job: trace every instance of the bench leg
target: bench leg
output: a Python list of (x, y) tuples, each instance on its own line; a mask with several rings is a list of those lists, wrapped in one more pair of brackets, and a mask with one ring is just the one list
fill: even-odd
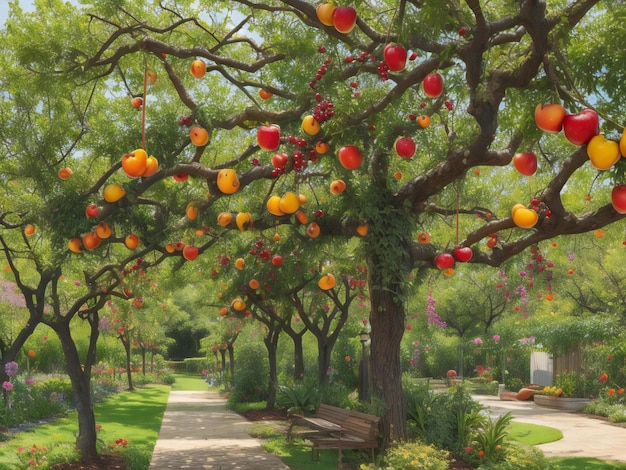
[(312, 450), (312, 460), (315, 461), (319, 461), (319, 448), (313, 447)]

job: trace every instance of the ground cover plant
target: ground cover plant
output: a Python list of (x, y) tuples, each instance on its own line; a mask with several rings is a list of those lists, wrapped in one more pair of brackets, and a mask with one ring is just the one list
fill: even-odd
[[(128, 465), (129, 470), (144, 470), (148, 468), (153, 449), (158, 435), (170, 390), (170, 386), (152, 385), (145, 388), (140, 388), (132, 392), (128, 391), (111, 396), (102, 402), (95, 405), (95, 414), (97, 418), (98, 434), (98, 442), (101, 451), (112, 454), (120, 453)], [(74, 446), (76, 430), (76, 417), (71, 413), (65, 417), (18, 434), (12, 439), (0, 444), (0, 470), (13, 470), (31, 468), (30, 462), (34, 459), (43, 468), (47, 468), (54, 463), (75, 461), (81, 459)]]

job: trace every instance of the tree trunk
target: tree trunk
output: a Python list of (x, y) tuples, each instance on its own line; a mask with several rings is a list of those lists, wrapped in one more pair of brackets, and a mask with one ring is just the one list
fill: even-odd
[(406, 407), (403, 394), (402, 383), (402, 374), (400, 356), (400, 346), (405, 327), (405, 314), (404, 307), (396, 301), (398, 295), (392, 290), (385, 290), (370, 284), (371, 302), (370, 322), (371, 326), (371, 346), (370, 361), (372, 380), (372, 395), (381, 400), (386, 406), (381, 422), (383, 437), (383, 449), (387, 448), (390, 443), (407, 439), (406, 418)]
[(234, 385), (235, 379), (235, 368), (234, 349), (233, 344), (229, 343), (228, 346), (229, 363), (230, 373), (230, 379), (231, 385)]
[(303, 351), (302, 336), (296, 335), (291, 337), (293, 341), (294, 349), (294, 375), (293, 377), (295, 382), (303, 381), (304, 375), (304, 356)]
[(329, 371), (331, 359), (332, 345), (330, 345), (325, 341), (325, 338), (318, 338), (318, 381), (320, 385), (328, 385), (330, 381), (330, 376)]
[(146, 372), (146, 347), (142, 344), (140, 343), (141, 354), (142, 360), (142, 374), (145, 378)]
[(128, 390), (133, 391), (134, 389), (132, 376), (131, 365), (131, 349), (129, 340), (125, 339), (126, 338), (120, 335), (120, 339), (124, 347), (125, 352), (126, 356), (126, 371), (128, 383)]
[(268, 352), (269, 372), (268, 395), (266, 404), (267, 410), (273, 410), (275, 407), (276, 396), (278, 388), (277, 358), (278, 342), (281, 330), (279, 327), (273, 330), (269, 330), (268, 334), (264, 338), (264, 343)]
[[(76, 447), (83, 457), (89, 458), (97, 456), (95, 418), (91, 399), (90, 382), (90, 368), (91, 364), (86, 364), (85, 370), (83, 369), (75, 343), (71, 335), (68, 322), (61, 322), (52, 325), (56, 333), (60, 340), (66, 362), (67, 371), (71, 381), (78, 418), (78, 435), (76, 439)], [(92, 329), (92, 338), (94, 333)], [(93, 344), (93, 337), (91, 341)]]

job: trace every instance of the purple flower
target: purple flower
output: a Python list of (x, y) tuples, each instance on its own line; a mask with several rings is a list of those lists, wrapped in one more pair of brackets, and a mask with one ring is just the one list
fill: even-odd
[(26, 378), (25, 383), (27, 386), (31, 386), (34, 385), (35, 381), (32, 379), (27, 379)]
[(571, 253), (567, 255), (568, 260), (570, 261), (574, 261), (576, 258), (576, 254), (572, 253)]
[(500, 340), (500, 336), (496, 334), (497, 335), (494, 335), (492, 339), (494, 340), (492, 341), (499, 342)]
[(12, 361), (5, 364), (5, 373), (10, 377), (17, 375), (18, 369), (18, 365), (16, 362)]
[(480, 338), (475, 338), (474, 341), (475, 344), (478, 345), (482, 344), (482, 339)]
[(5, 381), (4, 383), (3, 381), (2, 387), (7, 391), (11, 391), (13, 388), (13, 384), (11, 382)]

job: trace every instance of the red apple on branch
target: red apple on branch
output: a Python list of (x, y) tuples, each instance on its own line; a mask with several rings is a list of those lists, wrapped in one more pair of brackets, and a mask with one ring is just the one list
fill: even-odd
[(557, 133), (561, 131), (564, 119), (567, 114), (567, 112), (564, 107), (559, 104), (548, 104), (544, 106), (540, 102), (535, 109), (534, 117), (537, 127), (546, 132)]
[(346, 34), (350, 33), (356, 24), (357, 18), (357, 11), (353, 7), (347, 6), (340, 6), (335, 8), (332, 14), (333, 23), (335, 28), (338, 32)]
[(97, 217), (100, 211), (100, 209), (96, 204), (92, 203), (93, 204), (89, 204), (86, 208), (86, 217), (88, 218), (92, 218)]
[(536, 172), (537, 168), (537, 158), (535, 154), (531, 152), (522, 152), (514, 155), (513, 162), (514, 166), (519, 173), (526, 176), (532, 176)]
[(278, 154), (274, 154), (271, 158), (271, 162), (274, 167), (280, 169), (284, 168), (287, 163), (289, 158), (287, 154), (283, 153), (276, 153)]
[(260, 126), (257, 131), (257, 143), (262, 149), (271, 151), (275, 150), (279, 147), (280, 143), (280, 128), (274, 124), (269, 126)]
[(405, 48), (401, 46), (394, 43), (390, 43), (385, 46), (384, 51), (384, 59), (390, 71), (397, 72), (404, 70), (406, 66), (407, 56), (407, 52)]
[(438, 269), (443, 270), (449, 269), (454, 267), (455, 261), (454, 257), (448, 253), (442, 253), (435, 257), (434, 262)]
[(340, 147), (338, 154), (338, 158), (340, 162), (343, 167), (349, 170), (353, 170), (359, 167), (362, 162), (363, 156), (358, 147), (351, 145)]
[(626, 214), (626, 184), (621, 184), (613, 188), (611, 196), (612, 204), (614, 208), (618, 213), (622, 214)]
[(414, 141), (411, 137), (399, 137), (395, 142), (394, 146), (396, 151), (400, 157), (405, 158), (411, 158), (414, 156), (416, 149), (416, 145)]
[(585, 109), (577, 114), (570, 114), (564, 117), (563, 122), (563, 129), (565, 136), (572, 144), (580, 146), (587, 144), (593, 137), (599, 134), (599, 120), (597, 112), (591, 109)]
[(457, 261), (465, 263), (466, 262), (470, 261), (473, 255), (472, 248), (459, 246), (460, 247), (456, 247), (453, 251), (453, 254)]
[(443, 93), (444, 85), (443, 77), (438, 73), (432, 73), (427, 75), (424, 79), (422, 84), (424, 92), (429, 98), (437, 98)]

